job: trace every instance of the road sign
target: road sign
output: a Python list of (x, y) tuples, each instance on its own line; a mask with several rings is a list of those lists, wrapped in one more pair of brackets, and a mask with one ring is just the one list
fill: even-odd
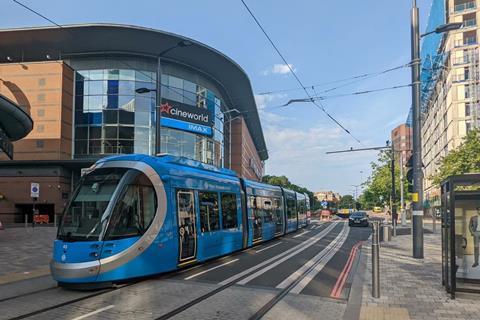
[(417, 202), (419, 201), (419, 197), (418, 193), (412, 193), (412, 200), (413, 202)]
[(327, 208), (328, 204), (328, 202), (324, 201), (323, 202), (322, 200), (321, 205), (323, 208)]
[(31, 197), (34, 198), (38, 198), (39, 196), (40, 187), (39, 183), (33, 183), (32, 181), (31, 186)]

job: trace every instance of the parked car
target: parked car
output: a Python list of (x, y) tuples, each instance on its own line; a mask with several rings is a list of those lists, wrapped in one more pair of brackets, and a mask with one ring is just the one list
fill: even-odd
[(363, 226), (368, 227), (369, 225), (368, 216), (366, 212), (361, 211), (357, 211), (357, 212), (352, 213), (349, 218), (349, 226)]

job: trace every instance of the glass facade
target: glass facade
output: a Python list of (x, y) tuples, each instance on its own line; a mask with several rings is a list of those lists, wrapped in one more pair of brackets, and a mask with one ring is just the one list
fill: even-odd
[[(89, 158), (113, 154), (133, 153), (154, 154), (155, 136), (155, 129), (156, 95), (155, 91), (139, 94), (134, 91), (139, 88), (156, 89), (156, 73), (142, 70), (111, 69), (81, 70), (76, 71), (75, 108), (75, 135), (74, 158)], [(161, 152), (186, 157), (210, 164), (223, 167), (224, 144), (224, 117), (221, 100), (213, 91), (187, 80), (167, 74), (162, 74), (162, 98), (171, 100), (202, 108), (208, 109), (214, 118), (213, 125), (213, 136), (207, 136), (165, 127), (161, 131)]]

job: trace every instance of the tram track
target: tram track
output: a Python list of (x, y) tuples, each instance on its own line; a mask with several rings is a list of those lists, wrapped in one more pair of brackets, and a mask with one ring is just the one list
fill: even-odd
[[(67, 306), (86, 300), (137, 285), (146, 281), (159, 280), (167, 280), (176, 277), (179, 273), (183, 273), (200, 267), (207, 266), (211, 263), (215, 263), (239, 254), (246, 251), (243, 250), (229, 255), (179, 270), (157, 276), (144, 278), (136, 281), (97, 291), (93, 293), (56, 304), (16, 316), (8, 319), (11, 320), (17, 320), (30, 318), (59, 308)], [(171, 311), (156, 319), (168, 319), (211, 297), (232, 286), (241, 280), (247, 277), (258, 269), (262, 267), (271, 260), (276, 260), (282, 257), (277, 256), (268, 259), (260, 264), (249, 269), (255, 268), (240, 278), (236, 278), (229, 282), (224, 284), (219, 287)], [(0, 303), (35, 295), (41, 293), (56, 290), (62, 290), (57, 286), (28, 292), (14, 296), (1, 299)], [(313, 237), (320, 239), (327, 234), (334, 228), (336, 224), (332, 224), (322, 230), (319, 234)], [(306, 241), (280, 254), (283, 256), (289, 253), (306, 242)], [(252, 249), (252, 248), (246, 250), (252, 250)]]
[[(259, 272), (270, 264), (282, 260), (286, 259), (304, 250), (323, 238), (331, 232), (335, 227), (337, 223), (332, 223), (315, 236), (309, 239), (312, 241), (307, 245), (303, 242), (285, 251), (281, 254), (266, 260), (261, 263), (246, 270), (224, 281), (220, 282), (221, 286), (202, 295), (156, 318), (155, 320), (164, 320), (169, 319), (221, 292), (222, 292), (231, 287)], [(252, 319), (259, 319), (288, 293), (292, 289), (296, 286), (301, 279), (297, 283), (297, 280), (287, 287), (283, 289), (262, 307), (255, 315), (261, 311), (262, 312), (260, 316)], [(315, 264), (302, 275), (306, 275), (319, 264)], [(337, 247), (332, 247), (329, 252), (335, 249)], [(345, 228), (339, 233), (339, 237)], [(303, 248), (300, 251), (299, 248)]]

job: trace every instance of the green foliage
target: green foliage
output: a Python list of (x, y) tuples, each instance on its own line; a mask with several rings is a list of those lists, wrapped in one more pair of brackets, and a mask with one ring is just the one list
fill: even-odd
[[(364, 184), (365, 189), (363, 193), (359, 198), (359, 201), (364, 209), (370, 209), (376, 206), (382, 206), (389, 203), (392, 189), (391, 170), (391, 150), (384, 150), (379, 152), (378, 158), (377, 162), (371, 162), (372, 174)], [(398, 162), (397, 160), (395, 163), (395, 175), (396, 199), (397, 197), (396, 205), (399, 205), (400, 201), (400, 170)], [(408, 183), (404, 176), (404, 189), (405, 199), (409, 199), (409, 194), (407, 194)]]
[(313, 192), (304, 187), (299, 186), (290, 182), (288, 178), (285, 176), (276, 176), (266, 175), (262, 178), (262, 182), (269, 184), (278, 186), (286, 188), (300, 193), (307, 193), (310, 199), (310, 205), (312, 210), (316, 210), (320, 205), (319, 204), (316, 200)]
[(342, 209), (347, 209), (351, 208), (355, 209), (356, 208), (356, 204), (355, 200), (352, 195), (347, 195), (349, 194), (342, 196), (340, 201), (339, 202), (338, 207)]
[(480, 173), (480, 130), (472, 130), (463, 138), (463, 142), (460, 147), (449, 152), (446, 157), (443, 158), (438, 173), (430, 177), (435, 185), (439, 186), (441, 182), (449, 176), (470, 173)]

